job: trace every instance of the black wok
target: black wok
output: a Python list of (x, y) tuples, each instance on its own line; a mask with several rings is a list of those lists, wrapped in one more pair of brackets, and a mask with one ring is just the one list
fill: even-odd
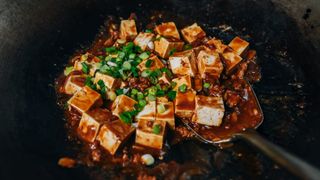
[[(69, 1), (33, 1), (0, 0), (0, 106), (0, 161), (0, 179), (100, 179), (122, 175), (118, 167), (113, 171), (105, 171), (94, 168), (80, 167), (73, 169), (63, 169), (56, 164), (60, 156), (72, 156), (73, 150), (66, 140), (62, 110), (57, 107), (54, 81), (76, 49), (87, 46), (92, 42), (108, 15), (128, 17), (131, 12), (136, 12), (140, 22), (147, 23), (150, 15), (157, 11), (164, 11), (164, 20), (173, 20), (179, 22), (179, 27), (195, 22), (204, 24), (204, 28), (209, 34), (224, 39), (227, 43), (235, 35), (245, 36), (251, 43), (251, 47), (257, 51), (262, 71), (262, 81), (253, 87), (264, 111), (265, 120), (258, 131), (270, 140), (316, 166), (320, 167), (319, 155), (320, 149), (320, 111), (319, 78), (320, 72), (319, 53), (320, 55), (319, 27), (320, 7), (317, 1), (308, 0), (302, 4), (284, 0), (275, 2), (271, 1), (232, 0), (164, 1), (87, 1), (83, 0)], [(174, 160), (181, 164), (193, 164), (196, 169), (188, 169), (178, 176), (185, 178), (192, 176), (198, 179), (214, 178), (221, 179), (295, 179), (293, 176), (245, 143), (237, 143), (224, 150), (216, 149), (211, 146), (191, 141), (173, 147), (165, 161)], [(231, 25), (233, 29), (222, 34), (220, 29), (212, 28), (224, 24)]]

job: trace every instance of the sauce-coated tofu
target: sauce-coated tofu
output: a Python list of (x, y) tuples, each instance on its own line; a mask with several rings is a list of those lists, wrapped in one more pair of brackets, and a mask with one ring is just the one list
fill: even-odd
[(84, 87), (86, 78), (84, 75), (70, 75), (67, 79), (65, 83), (64, 90), (65, 93), (71, 95), (82, 89)]
[(191, 118), (194, 112), (195, 108), (195, 100), (196, 92), (192, 90), (189, 90), (184, 93), (178, 92), (177, 93), (176, 98), (174, 102), (175, 104), (175, 115), (181, 118)]
[(206, 34), (202, 29), (201, 27), (196, 24), (198, 23), (195, 23), (190, 26), (183, 28), (181, 31), (183, 37), (187, 42), (191, 44), (192, 43), (199, 39), (205, 38)]
[(172, 102), (164, 101), (166, 100), (160, 99), (158, 97), (157, 102), (157, 106), (160, 105), (164, 106), (165, 110), (166, 111), (162, 112), (157, 111), (156, 116), (156, 120), (166, 121), (167, 122), (169, 127), (174, 130), (175, 129), (175, 125), (174, 110), (174, 106)]
[(213, 38), (213, 39), (210, 40), (205, 43), (210, 47), (210, 48), (215, 50), (215, 51), (219, 53), (223, 53), (228, 47), (227, 45), (223, 44), (221, 40)]
[(81, 90), (77, 92), (72, 96), (68, 102), (69, 105), (77, 110), (81, 113), (88, 111), (91, 107), (96, 106), (101, 106), (102, 104), (102, 102), (101, 95), (97, 92), (93, 90), (89, 87), (88, 86), (84, 86)]
[(94, 83), (97, 84), (98, 81), (101, 80), (104, 82), (105, 86), (109, 89), (116, 89), (120, 87), (121, 85), (121, 80), (108, 75), (104, 74), (100, 72), (97, 72), (94, 79)]
[(89, 75), (94, 76), (95, 73), (98, 68), (98, 62), (102, 61), (97, 57), (93, 55), (90, 53), (86, 53), (78, 57), (77, 59), (74, 63), (74, 70), (81, 71), (82, 71), (82, 63), (86, 63), (89, 69)]
[(162, 36), (169, 37), (173, 37), (177, 39), (180, 39), (180, 36), (177, 28), (174, 22), (167, 22), (156, 26), (155, 31)]
[(109, 110), (100, 108), (95, 108), (97, 109), (89, 110), (88, 112), (84, 112), (80, 121), (77, 131), (80, 137), (85, 140), (89, 142), (93, 142), (95, 139), (98, 133), (99, 129), (102, 124), (107, 122), (111, 120), (111, 113)]
[(189, 75), (193, 77), (197, 73), (196, 60), (195, 54), (193, 50), (189, 50), (185, 51), (176, 53), (171, 56), (170, 55), (169, 61), (170, 67), (173, 73), (177, 75)]
[[(153, 148), (158, 149), (162, 149), (163, 145), (165, 132), (166, 128), (166, 121), (157, 120), (153, 121), (147, 120), (140, 120), (138, 123), (137, 129), (136, 132), (136, 137), (135, 141), (137, 144)], [(159, 130), (158, 131), (157, 135), (154, 130), (155, 129)]]
[(120, 26), (120, 37), (121, 39), (130, 40), (134, 39), (134, 38), (137, 34), (137, 32), (136, 25), (134, 20), (122, 20)]
[(232, 48), (239, 56), (241, 56), (245, 53), (249, 46), (249, 43), (248, 42), (244, 40), (239, 37), (235, 37), (229, 44), (228, 46)]
[(148, 45), (148, 43), (150, 43), (151, 42), (153, 37), (154, 37), (154, 34), (152, 33), (140, 32), (136, 38), (135, 37), (134, 44), (138, 46), (144, 51), (145, 51)]
[(223, 70), (223, 65), (220, 59), (220, 57), (218, 53), (211, 51), (203, 51), (205, 50), (199, 52), (197, 59), (198, 59), (198, 71), (202, 78), (205, 78), (205, 74), (209, 74), (214, 76), (215, 77), (219, 78)]
[(142, 110), (143, 111), (141, 111), (135, 116), (135, 120), (139, 121), (139, 120), (143, 119), (148, 120), (155, 120), (156, 114), (156, 101), (149, 101)]
[(222, 55), (224, 63), (225, 63), (226, 68), (226, 72), (228, 73), (242, 61), (242, 58), (232, 50), (226, 50)]
[(224, 111), (225, 111), (222, 97), (212, 97), (200, 95), (197, 95), (195, 99), (196, 104), (195, 113), (192, 119), (192, 121), (197, 122), (197, 123), (209, 126), (220, 126), (221, 123), (224, 115)]
[(118, 120), (108, 123), (104, 124), (100, 129), (97, 139), (99, 141), (101, 146), (107, 150), (110, 154), (114, 155), (121, 145), (125, 143), (125, 142), (130, 136), (134, 131), (134, 127), (133, 127), (129, 125), (125, 124), (119, 120)]
[(177, 78), (172, 79), (172, 81), (176, 83), (176, 85), (173, 89), (174, 91), (178, 91), (178, 89), (181, 85), (185, 84), (187, 87), (187, 89), (191, 89), (192, 88), (192, 84), (191, 77), (190, 75), (183, 75), (185, 76), (181, 76)]
[(121, 96), (117, 96), (117, 97), (113, 103), (111, 108), (114, 115), (119, 117), (120, 114), (126, 111), (130, 111), (134, 109), (134, 106), (137, 102), (133, 99), (125, 95), (119, 95)]
[[(159, 58), (155, 55), (151, 55), (150, 57), (144, 60), (138, 65), (138, 69), (141, 71), (145, 70), (146, 69), (154, 70), (156, 69), (163, 68), (164, 66), (164, 65)], [(148, 60), (152, 60), (151, 66), (150, 67), (146, 67), (146, 64)]]
[(170, 55), (168, 54), (174, 50), (178, 51), (182, 50), (184, 43), (184, 42), (178, 39), (172, 38), (168, 38), (162, 37), (158, 40), (154, 41), (155, 49), (155, 50), (158, 54), (160, 56), (163, 58), (166, 58)]

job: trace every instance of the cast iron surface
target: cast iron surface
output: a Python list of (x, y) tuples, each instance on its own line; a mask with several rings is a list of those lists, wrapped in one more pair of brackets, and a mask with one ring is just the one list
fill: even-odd
[[(0, 1), (0, 136), (1, 140), (0, 153), (0, 179), (71, 179), (101, 178), (109, 176), (109, 172), (102, 172), (98, 169), (81, 167), (73, 169), (64, 169), (56, 165), (59, 157), (72, 154), (72, 150), (66, 141), (66, 135), (64, 129), (63, 113), (56, 105), (56, 97), (53, 85), (54, 80), (63, 69), (65, 64), (74, 51), (90, 44), (99, 30), (100, 26), (109, 15), (128, 17), (131, 12), (136, 12), (140, 22), (148, 22), (148, 17), (156, 10), (164, 11), (169, 20), (174, 20), (178, 22), (180, 27), (195, 22), (201, 23), (209, 34), (222, 38), (227, 42), (236, 34), (241, 35), (252, 42), (251, 47), (257, 50), (259, 59), (262, 69), (262, 81), (253, 86), (257, 95), (265, 115), (265, 119), (258, 131), (270, 140), (320, 168), (319, 154), (320, 150), (319, 112), (320, 96), (317, 92), (318, 88), (320, 69), (316, 69), (319, 65), (319, 49), (313, 46), (298, 29), (295, 21), (274, 4), (268, 1), (230, 0), (209, 1), (203, 0), (185, 2), (181, 1), (143, 2), (80, 1), (22, 1)], [(173, 148), (166, 160), (175, 160), (180, 163), (191, 162), (196, 158), (198, 166), (209, 173), (201, 178), (213, 177), (219, 179), (231, 178), (236, 179), (293, 179), (291, 175), (251, 147), (244, 143), (237, 143), (225, 150), (220, 150), (213, 147), (189, 141)], [(219, 30), (212, 27), (224, 24), (231, 25), (234, 31), (221, 34)]]

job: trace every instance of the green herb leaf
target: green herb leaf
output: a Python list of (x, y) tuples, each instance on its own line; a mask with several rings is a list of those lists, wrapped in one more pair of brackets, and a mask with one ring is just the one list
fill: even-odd
[(145, 67), (150, 68), (152, 65), (154, 61), (150, 59), (146, 61)]
[(170, 101), (173, 101), (176, 97), (176, 91), (169, 91), (168, 93), (168, 97)]
[(83, 73), (88, 74), (89, 72), (89, 66), (84, 62), (82, 62), (81, 65), (82, 65), (82, 69)]
[(184, 93), (184, 91), (185, 93), (187, 89), (187, 85), (185, 84), (181, 84), (183, 85), (179, 86), (179, 88), (178, 88), (180, 92)]
[(66, 67), (64, 71), (64, 75), (67, 76), (73, 71), (74, 67), (72, 66), (68, 66), (70, 67)]
[(156, 134), (160, 134), (161, 130), (161, 126), (158, 124), (157, 124), (153, 126), (153, 133)]
[(174, 48), (173, 49), (169, 51), (169, 56), (173, 55), (177, 50), (178, 49)]

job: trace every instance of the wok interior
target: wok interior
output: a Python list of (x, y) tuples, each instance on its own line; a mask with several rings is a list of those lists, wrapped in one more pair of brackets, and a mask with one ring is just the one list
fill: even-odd
[[(229, 42), (235, 35), (250, 36), (252, 48), (257, 50), (260, 64), (262, 68), (262, 81), (253, 87), (264, 111), (265, 119), (258, 131), (269, 139), (317, 166), (320, 166), (317, 156), (320, 146), (317, 140), (320, 136), (317, 130), (319, 123), (319, 96), (316, 92), (318, 86), (316, 78), (319, 72), (317, 58), (319, 53), (298, 29), (294, 20), (269, 1), (257, 2), (246, 0), (240, 1), (193, 1), (189, 2), (179, 1), (168, 2), (168, 1), (147, 3), (98, 1), (92, 2), (81, 1), (67, 2), (55, 2), (51, 1), (31, 3), (26, 2), (8, 6), (8, 10), (3, 12), (2, 29), (1, 33), (3, 41), (0, 51), (2, 63), (1, 70), (2, 114), (1, 135), (3, 144), (1, 151), (3, 162), (1, 166), (3, 179), (12, 179), (24, 177), (36, 177), (40, 179), (48, 179), (55, 178), (64, 179), (89, 177), (94, 178), (109, 177), (120, 173), (119, 167), (115, 167), (113, 172), (81, 167), (70, 170), (61, 169), (56, 163), (59, 157), (73, 154), (73, 150), (65, 140), (66, 136), (63, 125), (63, 113), (56, 105), (55, 92), (52, 86), (55, 78), (60, 72), (69, 56), (76, 50), (91, 43), (100, 26), (108, 15), (127, 17), (132, 12), (136, 12), (140, 22), (147, 23), (151, 14), (158, 10), (163, 10), (164, 17), (162, 21), (173, 20), (181, 27), (194, 22), (204, 25), (205, 32)], [(173, 160), (180, 164), (185, 173), (178, 175), (184, 178), (193, 175), (203, 178), (211, 177), (228, 178), (262, 178), (293, 177), (247, 145), (238, 143), (224, 151), (218, 150), (210, 146), (190, 141), (176, 146), (166, 158), (166, 162)], [(215, 27), (225, 24), (231, 25), (234, 31), (227, 31), (223, 33)], [(172, 175), (169, 162), (165, 167), (167, 176)]]

